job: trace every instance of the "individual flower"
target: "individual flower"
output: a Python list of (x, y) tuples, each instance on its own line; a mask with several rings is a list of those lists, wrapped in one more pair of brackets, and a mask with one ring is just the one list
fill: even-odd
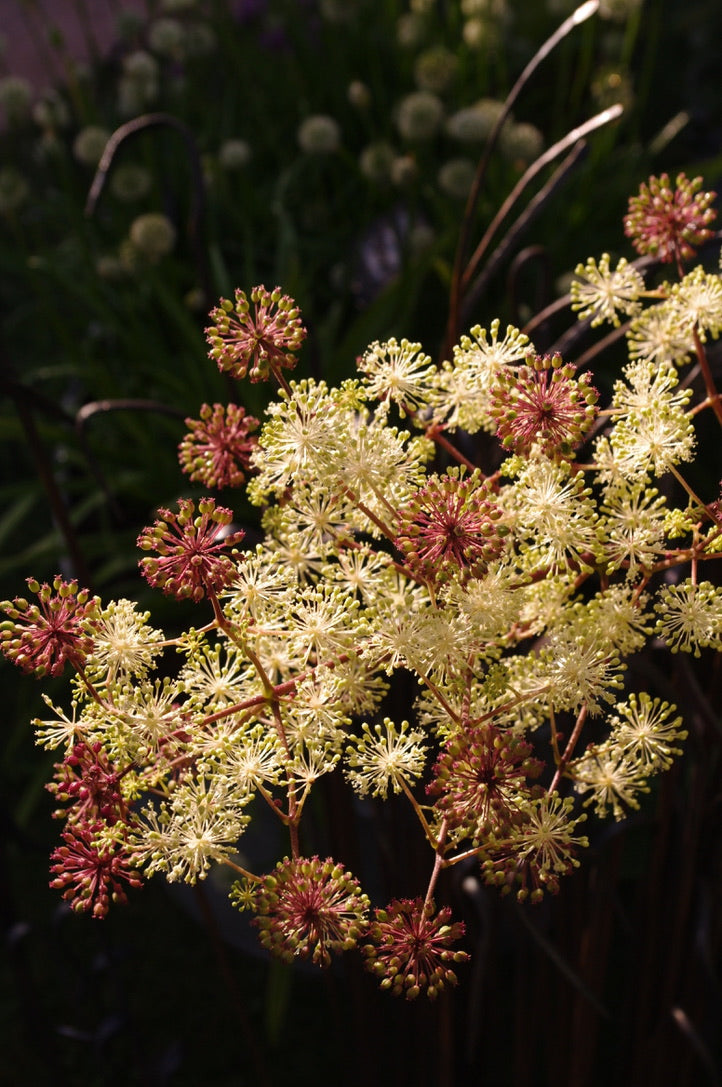
[(640, 570), (649, 570), (664, 551), (666, 506), (664, 498), (658, 494), (657, 490), (642, 483), (621, 479), (608, 488), (602, 509), (604, 530), (603, 553), (608, 562), (607, 573), (625, 566), (628, 578), (634, 578)]
[(700, 192), (703, 182), (701, 176), (689, 181), (684, 173), (679, 173), (673, 188), (668, 175), (664, 173), (658, 177), (652, 176), (647, 184), (642, 183), (638, 196), (630, 198), (628, 213), (624, 220), (625, 233), (640, 254), (653, 256), (665, 263), (680, 263), (695, 255), (695, 248), (713, 235), (709, 227), (717, 214), (711, 206), (716, 196), (715, 192)]
[(446, 430), (461, 429), (473, 434), (481, 428), (494, 432), (496, 424), (489, 414), (489, 391), (495, 377), (505, 366), (524, 359), (531, 347), (528, 337), (510, 324), (501, 336), (501, 322), (496, 318), (491, 324), (488, 332), (477, 325), (454, 346), (452, 363), (446, 360), (435, 376), (432, 396), (435, 420), (443, 424)]
[(663, 476), (676, 463), (692, 460), (696, 444), (696, 435), (691, 415), (686, 409), (692, 394), (690, 388), (678, 388), (679, 380), (676, 369), (669, 363), (647, 359), (638, 359), (629, 363), (624, 370), (625, 381), (615, 381), (612, 407), (615, 418), (615, 424), (609, 438), (616, 469), (628, 480), (649, 475)]
[(402, 339), (399, 344), (394, 337), (382, 343), (373, 342), (358, 362), (358, 369), (365, 376), (363, 382), (371, 398), (396, 403), (403, 417), (407, 411), (416, 411), (425, 406), (428, 398), (429, 379), (435, 370), (430, 357), (422, 352), (421, 344)]
[(425, 734), (421, 731), (410, 728), (408, 721), (403, 721), (397, 726), (387, 716), (382, 724), (376, 724), (372, 729), (366, 722), (362, 727), (362, 735), (350, 739), (346, 775), (355, 791), (362, 796), (369, 794), (387, 799), (389, 788), (396, 793), (401, 793), (404, 783), (409, 784), (416, 780), (423, 771), (426, 751)]
[(521, 551), (534, 568), (546, 567), (561, 568), (570, 564), (587, 564), (598, 543), (599, 535), (598, 513), (582, 470), (574, 471), (569, 461), (540, 458), (530, 458), (521, 470), (517, 481), (507, 494), (505, 508), (512, 518)]
[(310, 957), (318, 965), (329, 966), (332, 952), (348, 951), (356, 945), (364, 930), (369, 901), (356, 879), (339, 864), (329, 858), (324, 861), (315, 856), (310, 858), (286, 858), (278, 863), (272, 873), (264, 877), (253, 896), (253, 907), (256, 913), (255, 923), (260, 931), (260, 940), (264, 947), (287, 962), (293, 961), (294, 957)]
[[(392, 183), (399, 187), (407, 186), (415, 182), (418, 176), (418, 164), (415, 156), (411, 154), (403, 154), (395, 157), (391, 165), (390, 175)], [(411, 251), (410, 239), (407, 237), (406, 242)]]
[(145, 676), (154, 659), (163, 652), (164, 633), (148, 625), (149, 612), (139, 612), (135, 603), (126, 599), (111, 602), (103, 608), (94, 624), (92, 653), (88, 660), (88, 670), (95, 681), (103, 676), (108, 684), (114, 682), (119, 675), (137, 678)]
[(93, 625), (98, 613), (99, 598), (90, 596), (88, 589), (78, 590), (77, 581), (66, 582), (57, 575), (51, 586), (46, 583), (41, 585), (31, 578), (27, 581), (30, 591), (38, 596), (38, 604), (30, 603), (23, 598), (3, 602), (0, 607), (10, 618), (0, 624), (0, 650), (27, 674), (59, 676), (67, 663), (74, 667), (82, 666), (93, 647)]
[(127, 901), (125, 886), (140, 887), (143, 881), (130, 865), (129, 857), (121, 843), (109, 840), (98, 841), (98, 836), (104, 828), (104, 823), (100, 822), (92, 825), (76, 824), (67, 826), (62, 836), (63, 844), (54, 850), (51, 856), (51, 873), (54, 877), (50, 882), (50, 888), (63, 890), (62, 898), (68, 902), (74, 911), (89, 912), (96, 918), (106, 917), (111, 902), (123, 903)]
[(671, 765), (674, 757), (682, 754), (682, 749), (673, 745), (687, 738), (687, 731), (681, 727), (683, 717), (676, 715), (677, 707), (658, 698), (653, 698), (644, 691), (639, 694), (631, 693), (626, 702), (616, 706), (617, 714), (610, 721), (614, 743), (624, 754), (633, 756), (644, 770), (651, 771), (667, 770)]
[(456, 985), (457, 977), (451, 966), (467, 961), (468, 953), (451, 948), (464, 934), (464, 925), (460, 922), (451, 922), (451, 911), (445, 906), (435, 914), (433, 901), (424, 903), (421, 898), (411, 899), (395, 899), (384, 909), (377, 909), (368, 930), (368, 942), (362, 947), (367, 967), (380, 981), (381, 988), (411, 1000), (424, 991), (432, 1000), (448, 985)]
[(35, 123), (42, 129), (52, 131), (65, 128), (69, 125), (71, 117), (70, 111), (66, 100), (58, 90), (50, 89), (44, 93), (35, 103), (32, 108), (32, 116)]
[(333, 153), (338, 149), (341, 143), (341, 132), (339, 124), (333, 117), (322, 114), (314, 114), (304, 119), (298, 129), (297, 134), (297, 140), (301, 150), (308, 154), (324, 155)]
[(708, 334), (717, 339), (722, 329), (722, 279), (720, 275), (707, 273), (699, 264), (678, 283), (672, 286), (667, 306), (678, 317), (680, 326), (689, 329), (694, 326), (701, 342), (706, 342)]
[(179, 499), (179, 513), (159, 508), (160, 519), (140, 534), (137, 544), (144, 551), (156, 551), (159, 557), (148, 557), (140, 560), (141, 571), (150, 584), (179, 599), (190, 598), (197, 602), (210, 593), (214, 594), (232, 582), (236, 572), (235, 564), (224, 550), (241, 542), (245, 533), (241, 531), (229, 534), (225, 531), (233, 517), (232, 510), (217, 506), (212, 498), (200, 499), (198, 510), (199, 515), (195, 517), (195, 503), (189, 499)]
[(438, 583), (455, 579), (463, 580), (484, 575), (490, 562), (500, 554), (504, 544), (505, 528), (500, 524), (501, 510), (489, 496), (489, 492), (482, 482), (479, 471), (465, 477), (458, 473), (432, 477), (427, 484), (413, 495), (400, 513), (396, 543), (413, 572)]
[(406, 49), (414, 49), (420, 46), (426, 34), (426, 22), (421, 14), (413, 11), (399, 16), (396, 23), (396, 38), (399, 45)]
[(503, 830), (517, 819), (521, 808), (531, 795), (528, 781), (539, 776), (544, 764), (532, 756), (532, 746), (522, 739), (489, 723), (461, 728), (448, 739), (434, 767), (433, 780), (427, 788), (429, 794), (437, 797), (434, 806), (445, 819), (454, 836), (477, 841), (490, 832)]
[(722, 644), (722, 589), (707, 581), (695, 582), (690, 578), (678, 584), (663, 586), (658, 593), (654, 608), (657, 615), (656, 631), (673, 653), (680, 651), (693, 653), (697, 657), (701, 656), (701, 647), (714, 646), (719, 649)]
[(157, 98), (159, 92), (160, 74), (158, 61), (149, 53), (143, 50), (136, 50), (123, 58), (123, 73), (118, 85), (118, 109), (122, 116), (131, 116), (141, 112)]
[(657, 364), (682, 366), (687, 362), (694, 349), (693, 329), (688, 319), (684, 318), (676, 307), (665, 302), (648, 307), (632, 320), (631, 325), (627, 333), (627, 347), (630, 360), (645, 359)]
[(609, 254), (603, 253), (598, 263), (593, 257), (584, 264), (578, 264), (575, 269), (575, 277), (570, 286), (571, 309), (577, 311), (580, 320), (591, 318), (591, 326), (596, 327), (606, 320), (616, 327), (620, 325), (619, 313), (629, 316), (635, 316), (641, 312), (640, 298), (644, 290), (644, 281), (640, 273), (623, 258), (619, 260), (615, 269), (611, 270)]
[(235, 304), (223, 298), (210, 314), (212, 325), (205, 330), (210, 349), (210, 357), (216, 360), (220, 370), (240, 380), (249, 374), (251, 382), (258, 382), (267, 379), (270, 373), (283, 367), (291, 369), (295, 366), (297, 352), (306, 335), (306, 330), (300, 321), (300, 313), (293, 300), (277, 287), (270, 293), (263, 285), (252, 288), (250, 300), (240, 288), (235, 291)]
[(590, 745), (582, 756), (570, 763), (567, 769), (574, 782), (575, 791), (581, 795), (590, 794), (584, 798), (584, 807), (594, 805), (594, 813), (601, 818), (606, 818), (610, 813), (617, 822), (625, 819), (630, 811), (636, 811), (640, 808), (639, 796), (650, 792), (647, 781), (650, 771), (637, 759), (629, 755), (612, 741), (596, 745)]
[(236, 853), (238, 841), (250, 820), (243, 810), (252, 797), (247, 789), (222, 773), (208, 776), (203, 772), (185, 774), (174, 786), (167, 800), (144, 806), (141, 819), (133, 829), (133, 835), (128, 844), (138, 865), (142, 864), (148, 876), (162, 870), (169, 882), (183, 881), (192, 885), (205, 878), (214, 863), (224, 863)]
[(189, 430), (179, 446), (179, 459), (182, 468), (193, 482), (216, 488), (237, 487), (242, 485), (250, 468), (250, 456), (257, 443), (257, 439), (251, 435), (260, 425), (256, 418), (247, 414), (242, 406), (230, 404), (226, 407), (219, 403), (212, 405), (203, 404), (200, 410), (200, 420), (186, 418), (185, 423)]
[(497, 422), (497, 434), (505, 448), (527, 455), (534, 445), (546, 456), (568, 456), (580, 442), (596, 416), (597, 391), (591, 384), (591, 375), (587, 372), (576, 378), (574, 365), (563, 363), (560, 355), (528, 355), (525, 365), (500, 371), (491, 389), (490, 413)]
[(392, 168), (397, 156), (395, 150), (391, 144), (385, 141), (376, 141), (366, 146), (359, 155), (359, 168), (361, 172), (370, 182), (378, 184), (388, 182), (391, 177)]

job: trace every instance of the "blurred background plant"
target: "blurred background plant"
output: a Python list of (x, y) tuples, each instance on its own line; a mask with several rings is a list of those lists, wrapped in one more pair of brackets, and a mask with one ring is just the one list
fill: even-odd
[[(523, 174), (572, 129), (617, 102), (625, 114), (588, 137), (585, 152), (556, 177), (551, 161), (528, 188), (541, 199), (525, 219), (529, 195), (514, 204), (485, 255), (486, 274), (458, 332), (495, 318), (522, 325), (565, 293), (572, 268), (591, 253), (623, 251), (620, 219), (628, 197), (651, 171), (704, 173), (707, 188), (718, 188), (722, 162), (721, 99), (714, 48), (722, 21), (716, 0), (602, 0), (598, 13), (565, 38), (525, 87), (503, 127), (471, 217), (464, 218), (478, 163), (515, 80), (575, 4), (471, 0), (151, 0), (127, 8), (121, 0), (104, 2), (116, 25), (110, 53), (98, 50), (93, 27), (101, 4), (75, 0), (73, 7), (88, 40), (88, 63), (74, 61), (59, 23), (35, 0), (20, 5), (39, 52), (65, 74), (61, 82), (41, 89), (14, 73), (12, 40), (5, 43), (0, 170), (0, 597), (18, 594), (26, 574), (76, 576), (96, 592), (143, 599), (134, 540), (158, 507), (190, 492), (174, 453), (188, 415), (230, 394), (221, 376), (205, 363), (204, 327), (211, 304), (255, 283), (280, 284), (299, 304), (311, 333), (302, 366), (334, 381), (354, 371), (355, 358), (372, 340), (408, 336), (443, 355), (462, 221), (472, 250)], [(2, 767), (12, 879), (5, 897), (14, 985), (26, 987), (23, 1008), (37, 1026), (45, 1013), (29, 985), (43, 945), (27, 936), (34, 922), (64, 951), (54, 964), (76, 988), (77, 1019), (93, 1020), (92, 986), (104, 990), (94, 1029), (48, 1027), (44, 1035), (62, 1049), (56, 1083), (197, 1083), (198, 1067), (183, 1056), (183, 1045), (197, 1056), (216, 1036), (205, 1027), (189, 1042), (186, 1028), (133, 1026), (125, 1002), (133, 976), (173, 968), (165, 937), (147, 965), (136, 932), (153, 930), (152, 907), (112, 921), (111, 935), (84, 933), (60, 911), (47, 926), (56, 902), (50, 891), (24, 912), (16, 904), (46, 879), (50, 800), (42, 794), (48, 766), (33, 748), (26, 720), (38, 713), (37, 692), (2, 669), (7, 717)], [(534, 953), (542, 954), (534, 985), (562, 985), (568, 1033), (541, 1016), (533, 1044), (548, 1046), (549, 1082), (584, 1082), (609, 1035), (588, 988), (562, 966), (508, 909), (501, 930), (522, 975)], [(231, 1034), (240, 1018), (273, 1042), (290, 1029), (315, 1034), (301, 1012), (283, 1018), (289, 980), (280, 967), (246, 963), (251, 1008), (240, 1009), (239, 983), (203, 980), (215, 1015)], [(605, 866), (620, 865), (637, 878), (649, 855), (652, 826), (637, 823), (555, 912), (554, 926), (571, 944), (586, 927), (585, 910), (612, 910)], [(450, 1030), (452, 1004), (437, 1012), (369, 1011), (371, 1024), (397, 1029), (410, 1048)], [(413, 1077), (399, 1055), (389, 1074), (399, 1082), (450, 1082), (415, 1058)], [(534, 1063), (517, 1054), (498, 1082), (540, 1083)], [(463, 1012), (467, 1064), (478, 1059), (482, 1029), (469, 1006)], [(187, 931), (157, 892), (155, 925), (187, 942)], [(631, 1052), (644, 1064), (631, 1031), (603, 1062), (606, 1074)], [(225, 1079), (220, 1065), (205, 1082), (264, 1082), (260, 1070)], [(323, 1051), (329, 1067), (344, 1054), (343, 1028)], [(477, 978), (476, 997), (505, 975), (500, 956), (488, 982)], [(587, 961), (592, 975), (610, 948), (597, 942)], [(668, 1027), (694, 1049), (694, 1032), (682, 1020)], [(497, 1076), (514, 1037), (506, 1035), (495, 1051)], [(678, 939), (659, 913), (654, 939)], [(319, 1081), (315, 1068), (294, 1070), (294, 1083)], [(527, 989), (518, 1016), (540, 1014)], [(571, 1036), (585, 1040), (565, 1066), (564, 1049)], [(121, 1051), (131, 1038), (137, 1051), (130, 1071)], [(252, 389), (244, 388), (248, 411), (261, 413)], [(170, 1022), (186, 1013), (167, 996)], [(21, 865), (39, 842), (32, 875)], [(654, 1021), (654, 1000), (646, 986), (647, 1020)], [(163, 601), (154, 600), (154, 617), (163, 625)], [(657, 854), (660, 873), (675, 862)], [(640, 955), (654, 955), (651, 934)], [(595, 900), (592, 880), (607, 889)]]

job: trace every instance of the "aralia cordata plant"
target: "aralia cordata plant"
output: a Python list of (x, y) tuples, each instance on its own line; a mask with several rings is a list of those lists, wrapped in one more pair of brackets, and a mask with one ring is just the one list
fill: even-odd
[[(587, 817), (621, 819), (640, 807), (654, 777), (671, 766), (686, 736), (683, 714), (666, 700), (626, 683), (625, 667), (656, 638), (672, 653), (716, 652), (722, 648), (722, 589), (704, 572), (722, 553), (720, 494), (698, 496), (688, 471), (698, 453), (696, 417), (722, 410), (705, 344), (722, 330), (722, 274), (683, 266), (708, 235), (714, 194), (700, 194), (701, 183), (663, 176), (642, 187), (624, 223), (637, 248), (678, 264), (678, 279), (652, 287), (605, 256), (577, 266), (571, 305), (591, 324), (627, 316), (628, 359), (604, 408), (590, 374), (556, 355), (542, 355), (519, 329), (473, 328), (439, 367), (409, 341), (372, 344), (353, 378), (337, 386), (286, 377), (305, 335), (298, 307), (278, 288), (219, 302), (206, 333), (213, 359), (240, 379), (275, 379), (279, 388), (252, 443), (214, 406), (214, 435), (228, 480), (250, 475), (245, 494), (261, 511), (264, 541), (244, 550), (229, 509), (184, 498), (140, 535), (141, 571), (151, 584), (198, 607), (200, 624), (169, 640), (128, 600), (105, 604), (74, 583), (28, 584), (38, 603), (7, 601), (0, 636), (3, 653), (27, 672), (55, 677), (70, 665), (72, 714), (51, 705), (52, 718), (35, 722), (37, 743), (60, 754), (50, 788), (64, 820), (63, 843), (51, 856), (52, 883), (76, 910), (100, 917), (153, 873), (194, 884), (218, 864), (235, 872), (231, 901), (252, 912), (263, 946), (287, 960), (307, 957), (320, 966), (356, 947), (383, 988), (410, 998), (456, 983), (455, 967), (464, 961), (463, 924), (437, 903), (448, 870), (475, 861), (481, 882), (536, 903), (582, 862)], [(355, 795), (383, 803), (392, 795), (406, 799), (429, 849), (429, 876), (416, 895), (373, 906), (359, 879), (335, 858), (303, 855), (300, 831), (316, 782), (334, 773)], [(239, 863), (238, 844), (262, 804), (287, 832), (288, 849), (271, 872), (253, 872)], [(474, 464), (460, 446), (463, 436), (482, 431), (497, 437), (500, 467)], [(414, 689), (403, 719), (387, 716), (385, 696), (401, 674)], [(700, 395), (683, 373), (695, 365), (703, 378)], [(189, 474), (196, 469), (188, 438), (180, 460)]]

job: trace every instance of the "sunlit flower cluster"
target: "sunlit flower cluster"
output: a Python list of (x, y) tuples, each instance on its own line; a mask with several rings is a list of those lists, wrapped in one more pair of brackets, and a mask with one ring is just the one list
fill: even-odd
[[(231, 509), (184, 497), (139, 536), (141, 571), (152, 586), (198, 606), (198, 622), (170, 639), (127, 599), (103, 605), (72, 582), (29, 583), (39, 603), (5, 602), (0, 646), (25, 671), (56, 676), (68, 665), (75, 671), (70, 711), (54, 707), (36, 725), (38, 742), (60, 754), (50, 789), (66, 820), (62, 843), (52, 857), (53, 884), (75, 908), (103, 917), (111, 903), (152, 873), (193, 884), (221, 864), (236, 874), (231, 900), (254, 914), (263, 947), (289, 961), (304, 956), (320, 966), (357, 945), (383, 988), (411, 998), (455, 983), (464, 929), (438, 901), (449, 868), (474, 862), (479, 880), (523, 901), (559, 891), (562, 877), (577, 867), (588, 839), (578, 829), (587, 816), (621, 818), (641, 805), (653, 778), (680, 756), (686, 732), (676, 707), (640, 689), (633, 659), (648, 645), (701, 656), (722, 650), (722, 590), (704, 568), (722, 553), (718, 479), (709, 494), (683, 474), (697, 452), (697, 415), (722, 415), (704, 343), (722, 329), (721, 275), (696, 270), (647, 292), (631, 266), (583, 265), (597, 295), (580, 288), (575, 305), (584, 319), (631, 317), (628, 362), (602, 405), (590, 375), (557, 355), (542, 355), (519, 329), (475, 326), (438, 367), (410, 340), (375, 341), (359, 361), (359, 375), (334, 388), (310, 379), (287, 382), (284, 373), (305, 335), (293, 300), (260, 287), (213, 311), (209, 353), (234, 377), (273, 378), (279, 386), (250, 449), (253, 421), (242, 410), (205, 405), (180, 457), (209, 486), (236, 486), (253, 469), (245, 494), (258, 509), (263, 542), (245, 551)], [(406, 805), (431, 856), (428, 883), (417, 898), (391, 885), (387, 907), (372, 904), (360, 881), (334, 858), (319, 859), (309, 797), (333, 774), (326, 797), (346, 792), (355, 810), (375, 810), (376, 804)], [(287, 843), (274, 870), (247, 869), (241, 839), (260, 811), (277, 825)], [(677, 203), (698, 239), (709, 206), (695, 190)], [(699, 395), (683, 375), (685, 341), (695, 353), (705, 387)], [(388, 706), (402, 697), (398, 717)]]

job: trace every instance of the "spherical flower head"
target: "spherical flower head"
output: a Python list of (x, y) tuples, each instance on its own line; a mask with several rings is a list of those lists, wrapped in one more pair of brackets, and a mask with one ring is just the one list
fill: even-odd
[(377, 341), (371, 344), (357, 364), (370, 398), (393, 402), (398, 406), (402, 417), (409, 411), (414, 412), (424, 408), (428, 400), (430, 379), (435, 370), (430, 357), (422, 352), (420, 343), (412, 343), (404, 338), (399, 342), (393, 337), (382, 343)]
[(634, 317), (641, 312), (642, 306), (640, 299), (645, 289), (644, 281), (640, 273), (624, 258), (620, 258), (615, 269), (610, 268), (610, 257), (608, 253), (603, 253), (598, 263), (594, 258), (589, 258), (586, 264), (578, 264), (575, 269), (575, 277), (570, 286), (571, 309), (577, 311), (580, 321), (591, 317), (591, 327), (597, 327), (606, 320), (618, 328), (620, 324), (619, 313)]
[(478, 470), (465, 477), (451, 470), (445, 477), (434, 477), (411, 497), (399, 518), (399, 529), (396, 542), (411, 570), (416, 574), (435, 583), (483, 577), (491, 561), (502, 552), (506, 528), (500, 523), (501, 511), (491, 498)]
[(50, 587), (46, 582), (42, 585), (30, 578), (27, 583), (30, 591), (38, 596), (38, 604), (30, 603), (23, 598), (3, 602), (0, 607), (10, 619), (0, 624), (0, 647), (5, 655), (25, 672), (41, 676), (59, 676), (67, 663), (74, 667), (81, 666), (93, 648), (93, 624), (98, 615), (99, 597), (91, 598), (88, 589), (78, 590), (77, 581), (66, 582), (58, 576)]
[(251, 454), (258, 441), (252, 434), (259, 426), (258, 420), (245, 412), (244, 407), (233, 404), (227, 406), (217, 403), (212, 406), (204, 403), (200, 410), (200, 420), (188, 418), (184, 421), (189, 430), (179, 446), (179, 459), (182, 468), (193, 482), (220, 489), (226, 487), (237, 487), (242, 485), (250, 468)]
[[(115, 198), (125, 203), (131, 203), (140, 200), (149, 193), (153, 182), (152, 174), (145, 167), (132, 163), (121, 163), (113, 170), (109, 180), (109, 190)], [(136, 231), (140, 229), (136, 225)]]
[(544, 148), (544, 138), (542, 133), (535, 125), (524, 122), (517, 123), (510, 121), (503, 126), (500, 135), (500, 148), (502, 155), (516, 166), (523, 168), (540, 156)]
[(464, 934), (464, 925), (460, 922), (450, 923), (451, 911), (445, 906), (435, 914), (433, 902), (424, 903), (421, 898), (393, 900), (385, 909), (377, 909), (368, 931), (369, 942), (363, 947), (367, 968), (380, 979), (381, 988), (411, 1000), (424, 991), (433, 1000), (445, 986), (457, 984), (457, 977), (450, 964), (458, 964), (469, 959), (468, 953), (451, 948)]
[(414, 64), (414, 79), (419, 90), (439, 94), (443, 94), (448, 91), (455, 80), (459, 65), (459, 59), (456, 54), (443, 45), (437, 45), (429, 48), (418, 55)]
[(243, 169), (251, 160), (253, 156), (252, 148), (247, 141), (239, 138), (232, 138), (224, 141), (218, 151), (218, 161), (221, 169), (231, 172)]
[(359, 156), (359, 169), (366, 179), (375, 184), (381, 184), (390, 181), (393, 165), (396, 159), (396, 152), (392, 145), (385, 141), (378, 141), (370, 144), (363, 149)]
[(104, 828), (102, 821), (94, 824), (71, 824), (65, 830), (62, 836), (64, 844), (55, 849), (51, 856), (51, 873), (55, 878), (50, 881), (50, 888), (63, 890), (62, 898), (70, 903), (73, 910), (80, 912), (90, 912), (94, 918), (102, 918), (107, 915), (111, 902), (124, 904), (128, 901), (124, 886), (137, 887), (142, 886), (142, 879), (130, 865), (128, 856), (119, 842), (103, 840), (101, 845), (97, 838)]
[(342, 952), (354, 947), (364, 930), (369, 901), (356, 879), (339, 864), (329, 858), (324, 861), (315, 856), (311, 858), (286, 858), (278, 863), (273, 873), (266, 876), (254, 894), (255, 923), (260, 931), (260, 940), (264, 947), (287, 962), (293, 961), (294, 957), (310, 957), (315, 964), (325, 966), (330, 964), (332, 952)]
[(490, 832), (502, 832), (516, 820), (523, 805), (531, 795), (528, 781), (539, 776), (544, 764), (532, 756), (532, 748), (526, 741), (489, 723), (464, 728), (450, 737), (437, 759), (432, 781), (427, 788), (429, 794), (436, 797), (435, 806), (457, 838), (467, 838), (477, 841)]
[(598, 392), (591, 384), (591, 374), (585, 373), (576, 379), (573, 364), (563, 364), (560, 354), (549, 356), (529, 355), (525, 365), (500, 371), (491, 389), (490, 413), (497, 422), (497, 434), (505, 448), (520, 454), (528, 454), (534, 445), (547, 457), (566, 457), (581, 441), (595, 418)]
[(150, 527), (145, 528), (138, 538), (138, 546), (145, 551), (155, 550), (159, 556), (140, 559), (140, 570), (151, 585), (180, 600), (189, 598), (197, 602), (207, 595), (213, 595), (233, 581), (237, 569), (231, 557), (221, 552), (240, 543), (245, 535), (242, 531), (230, 534), (224, 532), (233, 519), (232, 510), (217, 506), (212, 498), (200, 499), (197, 517), (194, 502), (189, 499), (180, 499), (178, 514), (166, 509), (159, 509), (160, 520)]
[(85, 166), (96, 167), (100, 161), (110, 136), (110, 132), (102, 126), (89, 125), (79, 131), (73, 143), (73, 153), (78, 162)]
[(474, 163), (468, 159), (461, 156), (448, 161), (441, 166), (437, 175), (437, 182), (441, 191), (453, 199), (460, 200), (465, 200), (468, 196), (473, 184), (476, 170)]
[(678, 175), (673, 188), (666, 172), (658, 177), (650, 176), (648, 184), (642, 183), (638, 196), (630, 198), (628, 213), (624, 220), (624, 231), (640, 254), (653, 256), (665, 263), (681, 262), (695, 255), (695, 248), (713, 235), (709, 227), (717, 215), (711, 206), (717, 194), (713, 192), (700, 192), (703, 181), (701, 177), (690, 180), (682, 172)]
[(210, 346), (210, 357), (217, 361), (219, 369), (240, 380), (248, 374), (252, 383), (268, 379), (272, 371), (278, 372), (282, 368), (292, 369), (296, 363), (296, 354), (306, 335), (306, 330), (301, 323), (300, 312), (291, 298), (283, 294), (279, 286), (270, 292), (263, 286), (256, 286), (251, 290), (250, 300), (241, 289), (235, 291), (235, 304), (223, 298), (210, 314), (212, 325), (206, 329), (206, 339)]
[(338, 123), (332, 116), (317, 114), (306, 117), (299, 127), (297, 134), (297, 139), (301, 150), (308, 154), (323, 155), (330, 154), (338, 150), (341, 142), (341, 131)]
[(184, 54), (185, 38), (185, 31), (182, 23), (176, 19), (168, 17), (160, 17), (150, 24), (148, 31), (148, 43), (151, 49), (159, 55), (177, 60), (181, 60)]
[(160, 213), (147, 213), (137, 217), (130, 226), (129, 238), (134, 250), (151, 263), (155, 263), (171, 252), (174, 247), (176, 239), (176, 229), (167, 216)]
[(417, 91), (409, 94), (402, 99), (398, 106), (396, 117), (396, 124), (403, 139), (410, 141), (417, 141), (428, 140), (434, 137), (441, 125), (444, 115), (444, 108), (440, 99), (429, 91)]
[(32, 86), (28, 80), (21, 76), (9, 75), (0, 79), (0, 105), (8, 122), (13, 125), (18, 124), (26, 120), (30, 113), (33, 91)]
[(67, 814), (71, 823), (94, 823), (100, 821), (111, 826), (127, 815), (127, 807), (120, 790), (121, 773), (109, 761), (100, 741), (90, 744), (83, 742), (77, 743), (61, 763), (55, 764), (55, 780), (47, 784), (46, 788), (59, 802), (71, 805), (70, 811), (60, 810), (55, 813), (59, 818)]

